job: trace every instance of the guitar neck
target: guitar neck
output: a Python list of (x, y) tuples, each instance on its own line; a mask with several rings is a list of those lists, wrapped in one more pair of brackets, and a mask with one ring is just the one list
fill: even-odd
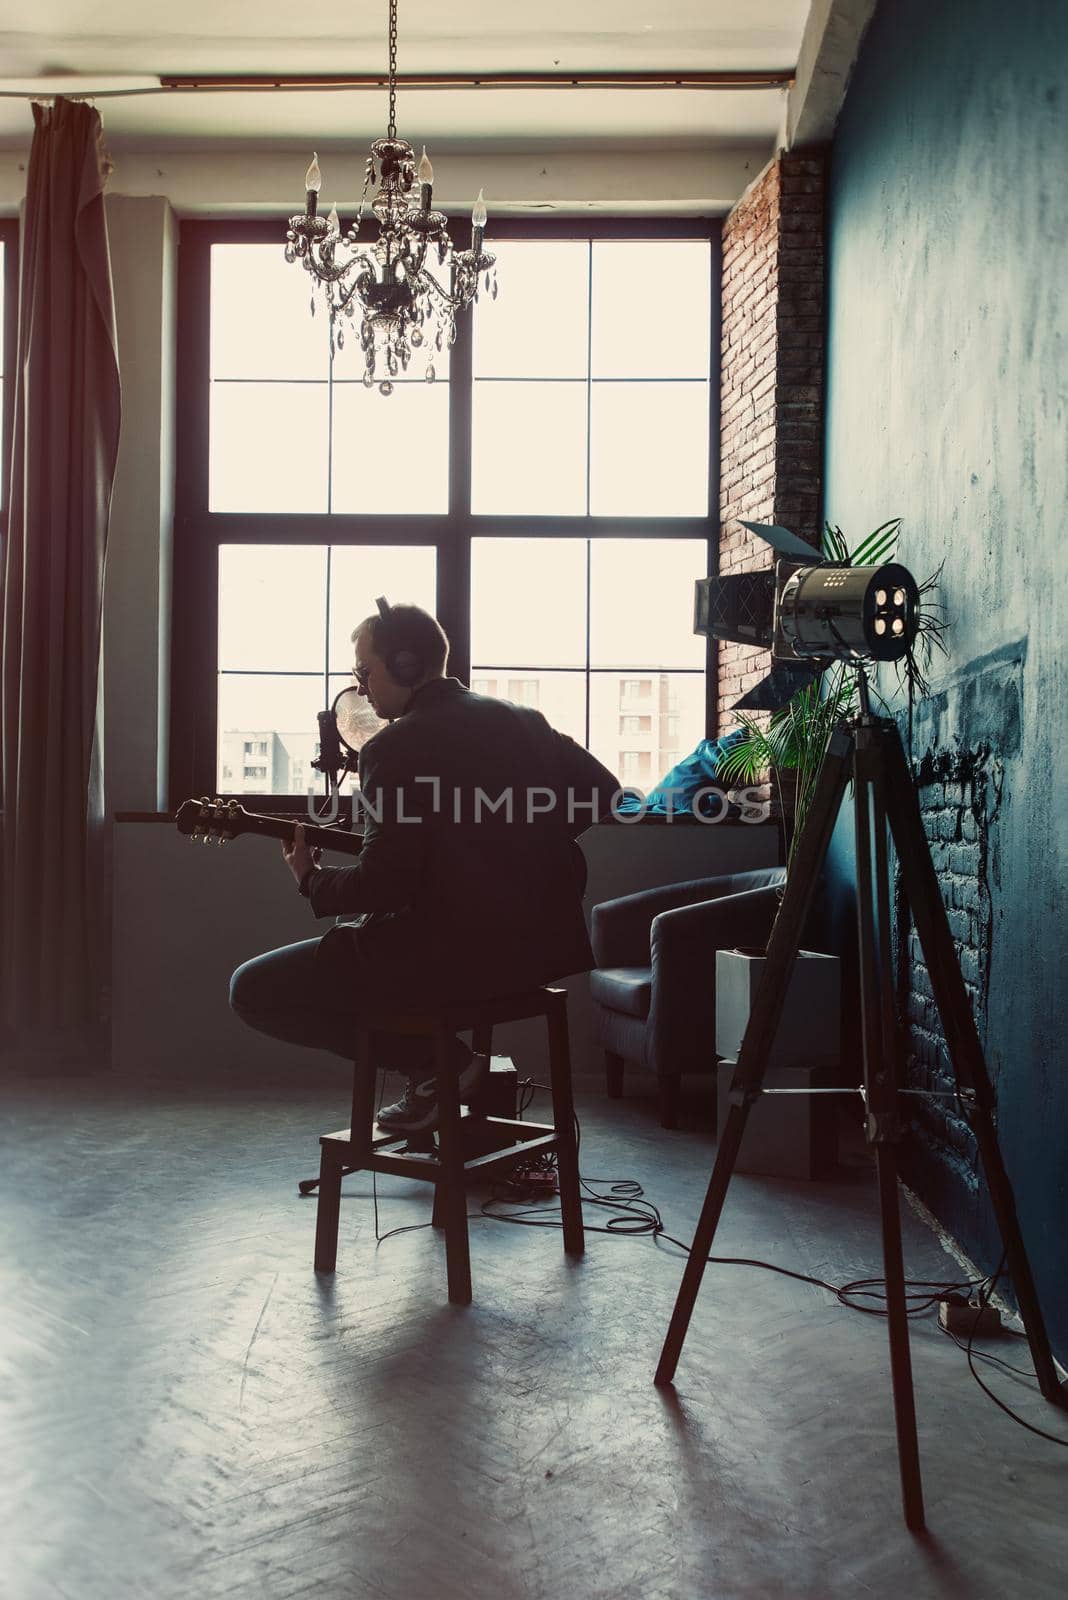
[[(319, 848), (357, 855), (362, 847), (362, 835), (339, 829), (325, 827), (303, 821), (305, 843), (311, 848)], [(235, 830), (279, 839), (289, 843), (293, 843), (297, 819), (280, 818), (243, 811), (239, 826)]]

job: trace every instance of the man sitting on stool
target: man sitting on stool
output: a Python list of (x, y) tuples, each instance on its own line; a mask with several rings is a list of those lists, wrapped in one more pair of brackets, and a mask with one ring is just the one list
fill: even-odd
[[(317, 918), (360, 913), (318, 937), (266, 953), (240, 966), (231, 979), (230, 1004), (245, 1023), (270, 1036), (351, 1057), (353, 1024), (366, 1009), (417, 1011), (439, 1005), (483, 1000), (542, 985), (594, 965), (581, 903), (586, 865), (575, 838), (599, 818), (609, 820), (618, 782), (599, 761), (532, 709), (474, 693), (445, 672), (449, 643), (436, 618), (414, 605), (380, 606), (380, 614), (367, 618), (354, 632), (356, 687), (386, 724), (359, 752), (359, 778), (364, 816), (363, 848), (354, 866), (320, 868), (298, 823), (293, 845), (283, 845), (284, 859)], [(400, 1133), (425, 1132), (437, 1126), (436, 1084), (422, 1081), (432, 1062), (427, 1039), (377, 1035), (377, 1064), (409, 1075), (402, 1101), (379, 1112), (379, 1125)], [(454, 1045), (463, 1101), (489, 1066), (457, 1038)]]

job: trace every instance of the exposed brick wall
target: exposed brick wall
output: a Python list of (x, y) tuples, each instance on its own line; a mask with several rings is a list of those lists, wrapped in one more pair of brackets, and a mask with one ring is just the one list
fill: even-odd
[[(969, 1001), (983, 1035), (993, 927), (989, 874), (989, 838), (1000, 800), (1001, 772), (985, 747), (974, 751), (928, 752), (919, 763), (916, 782), (924, 823)], [(951, 1096), (954, 1086), (942, 1025), (919, 939), (903, 898), (899, 900), (897, 965), (898, 1007), (906, 1027), (907, 1073), (910, 1084), (939, 1096)], [(955, 1098), (913, 1099), (909, 1108), (921, 1141), (933, 1148), (972, 1184), (977, 1180), (977, 1155), (974, 1139)]]
[[(740, 526), (738, 519), (779, 523), (817, 543), (820, 525), (823, 385), (823, 302), (824, 158), (810, 153), (804, 157), (782, 154), (762, 173), (724, 221), (723, 236), (721, 407), (720, 573), (758, 569), (769, 564), (769, 549)], [(720, 731), (731, 725), (730, 706), (767, 672), (767, 652), (727, 643), (720, 644), (716, 723)]]

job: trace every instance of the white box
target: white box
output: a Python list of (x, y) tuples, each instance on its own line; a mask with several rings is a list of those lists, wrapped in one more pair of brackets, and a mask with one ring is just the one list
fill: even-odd
[[(797, 956), (768, 1066), (774, 1068), (798, 1066), (815, 1067), (837, 1063), (840, 1053), (840, 959), (820, 953), (801, 951)], [(765, 956), (736, 950), (718, 950), (716, 962), (716, 1053), (723, 1058), (736, 1061), (766, 961)]]

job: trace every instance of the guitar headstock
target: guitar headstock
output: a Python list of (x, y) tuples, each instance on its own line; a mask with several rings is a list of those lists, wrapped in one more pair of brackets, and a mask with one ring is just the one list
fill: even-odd
[(243, 809), (236, 800), (225, 801), (203, 797), (198, 800), (186, 800), (178, 809), (175, 819), (178, 830), (194, 841), (223, 844), (234, 838), (241, 829), (241, 819), (244, 814)]

